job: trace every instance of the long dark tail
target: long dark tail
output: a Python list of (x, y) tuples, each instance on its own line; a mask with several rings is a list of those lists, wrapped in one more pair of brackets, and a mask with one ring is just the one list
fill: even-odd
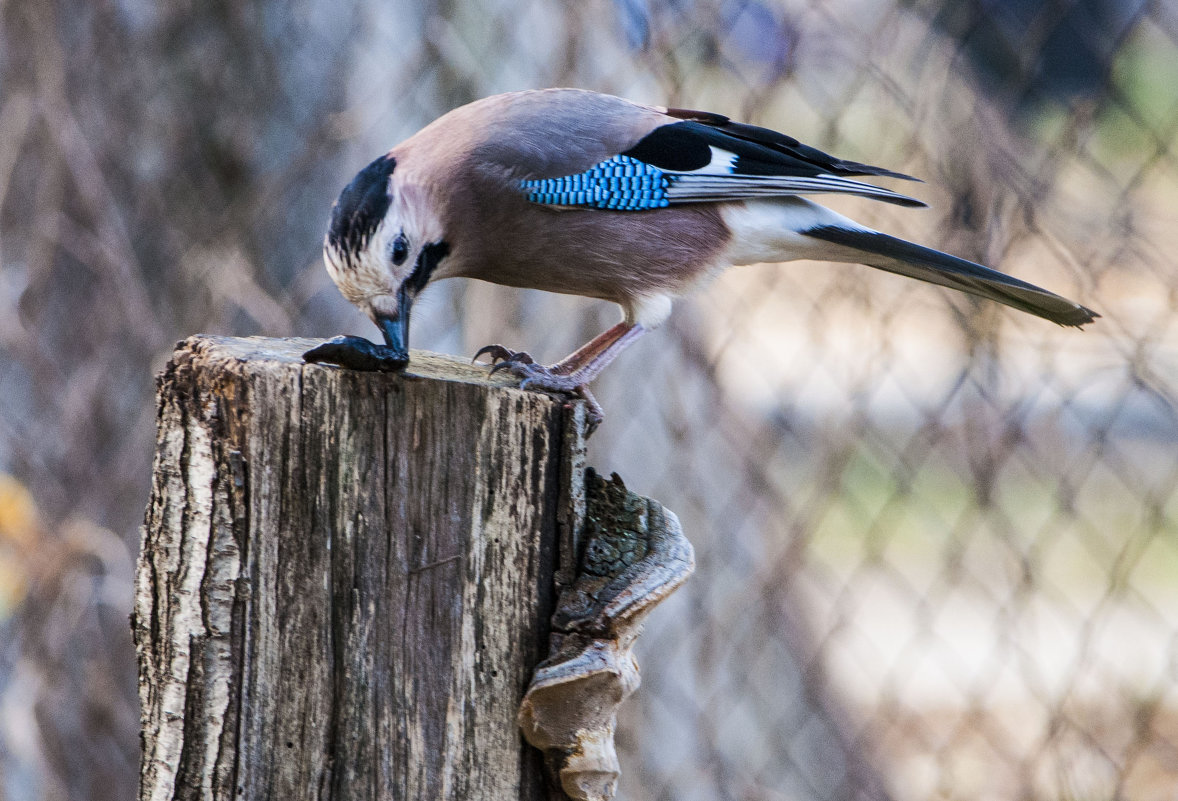
[(820, 226), (803, 231), (805, 235), (859, 251), (857, 260), (869, 266), (987, 298), (1065, 326), (1081, 327), (1101, 315), (1087, 308), (1041, 288), (978, 264), (875, 231), (850, 229), (837, 226)]

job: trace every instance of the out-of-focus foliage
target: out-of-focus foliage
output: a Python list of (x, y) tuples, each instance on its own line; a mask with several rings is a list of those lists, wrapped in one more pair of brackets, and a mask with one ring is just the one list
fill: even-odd
[[(174, 341), (196, 331), (272, 335), (376, 332), (331, 287), (316, 252), (330, 202), (356, 169), (448, 108), (490, 93), (533, 86), (576, 85), (656, 103), (707, 108), (780, 129), (840, 155), (922, 176), (925, 213), (845, 198), (831, 204), (868, 224), (993, 265), (1093, 306), (1105, 316), (1082, 334), (863, 268), (802, 263), (735, 270), (678, 307), (669, 326), (635, 346), (597, 382), (608, 420), (594, 438), (592, 463), (677, 511), (697, 548), (697, 576), (651, 620), (641, 647), (645, 684), (622, 721), (625, 799), (1169, 798), (1178, 775), (1178, 627), (1172, 614), (1178, 582), (1178, 227), (1178, 16), (1172, 4), (1102, 0), (786, 0), (519, 0), (255, 4), (8, 0), (0, 6), (0, 474), (0, 577), (0, 796), (16, 799), (109, 799), (133, 794), (137, 753), (134, 661), (126, 623), (153, 429), (152, 380)], [(554, 360), (612, 322), (615, 311), (589, 302), (473, 284), (436, 287), (415, 312), (414, 344), (463, 354), (496, 340)]]
[(36, 507), (30, 492), (11, 476), (0, 474), (0, 618), (8, 618), (14, 606), (24, 597), (27, 586), (27, 572), (30, 558), (40, 544), (40, 526)]

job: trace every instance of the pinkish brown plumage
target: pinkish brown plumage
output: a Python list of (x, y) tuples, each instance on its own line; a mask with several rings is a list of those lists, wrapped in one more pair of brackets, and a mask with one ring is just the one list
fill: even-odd
[(558, 364), (542, 368), (525, 355), (495, 345), (482, 350), (536, 388), (586, 393), (585, 385), (641, 333), (663, 323), (675, 298), (729, 265), (807, 259), (860, 263), (982, 296), (1063, 325), (1081, 326), (1098, 316), (1087, 308), (997, 271), (870, 230), (801, 196), (822, 193), (849, 193), (907, 206), (924, 205), (914, 199), (856, 179), (862, 176), (908, 178), (884, 169), (837, 159), (778, 132), (742, 124), (708, 112), (655, 108), (584, 90), (556, 89), (500, 94), (453, 110), (366, 167), (342, 193), (333, 210), (324, 250), (328, 270), (343, 294), (371, 317), (385, 335), (384, 347), (356, 337), (338, 338), (307, 353), (307, 361), (326, 361), (362, 369), (402, 369), (407, 362), (408, 317), (414, 298), (431, 281), (458, 276), (612, 301), (623, 309), (623, 321)]

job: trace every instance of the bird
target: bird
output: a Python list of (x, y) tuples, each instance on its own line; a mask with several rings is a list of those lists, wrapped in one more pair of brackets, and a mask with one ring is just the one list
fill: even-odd
[(604, 415), (587, 385), (626, 348), (667, 319), (674, 300), (731, 266), (803, 259), (860, 264), (980, 296), (1064, 326), (1081, 327), (1100, 316), (1093, 310), (999, 271), (865, 227), (811, 199), (815, 194), (853, 195), (906, 207), (924, 207), (924, 202), (873, 183), (879, 179), (919, 180), (902, 173), (835, 157), (782, 133), (710, 112), (648, 105), (583, 89), (535, 89), (488, 96), (448, 112), (359, 171), (333, 204), (323, 248), (326, 269), (344, 297), (367, 314), (383, 335), (383, 345), (355, 336), (338, 336), (304, 353), (305, 361), (361, 370), (402, 371), (408, 366), (409, 319), (414, 302), (427, 285), (446, 278), (461, 277), (610, 301), (621, 307), (622, 320), (557, 363), (544, 367), (525, 352), (489, 344), (473, 356), (489, 356), (493, 371), (508, 370), (520, 379), (519, 387), (586, 398), (594, 427)]

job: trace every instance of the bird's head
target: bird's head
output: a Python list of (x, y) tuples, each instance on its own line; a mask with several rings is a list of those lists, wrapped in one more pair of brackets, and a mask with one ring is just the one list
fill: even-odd
[(445, 257), (449, 249), (441, 234), (441, 224), (432, 212), (425, 192), (396, 172), (397, 162), (392, 153), (376, 159), (357, 174), (341, 193), (332, 209), (329, 227), (324, 244), (324, 257), (328, 272), (344, 296), (368, 315), (381, 331), (387, 345), (407, 362), (408, 356), (409, 313), (415, 299), (430, 280), (438, 263)]

